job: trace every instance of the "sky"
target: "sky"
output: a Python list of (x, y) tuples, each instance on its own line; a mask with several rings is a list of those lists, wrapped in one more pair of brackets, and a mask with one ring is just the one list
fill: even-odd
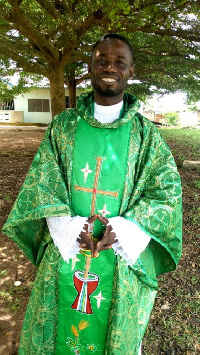
[(171, 94), (165, 95), (162, 97), (155, 95), (153, 99), (154, 107), (155, 111), (162, 112), (166, 112), (166, 111), (170, 112), (177, 111), (183, 111), (187, 108), (187, 104), (186, 106), (185, 101), (186, 97), (184, 93), (178, 93), (174, 94)]

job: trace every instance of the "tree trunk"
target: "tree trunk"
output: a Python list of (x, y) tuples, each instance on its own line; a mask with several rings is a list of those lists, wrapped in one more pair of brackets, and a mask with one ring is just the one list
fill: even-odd
[(50, 92), (51, 102), (52, 118), (66, 109), (65, 91), (64, 88), (64, 69), (63, 67), (59, 67), (57, 63), (57, 66), (52, 66), (51, 72), (49, 77), (50, 83)]
[(68, 81), (69, 98), (70, 109), (71, 108), (77, 107), (76, 106), (76, 80), (75, 80), (72, 82)]

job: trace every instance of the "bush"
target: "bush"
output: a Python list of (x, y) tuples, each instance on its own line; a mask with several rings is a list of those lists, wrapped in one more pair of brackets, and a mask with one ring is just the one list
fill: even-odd
[(180, 118), (178, 113), (176, 112), (167, 112), (169, 113), (165, 113), (164, 116), (166, 123), (169, 125), (175, 126), (178, 125)]

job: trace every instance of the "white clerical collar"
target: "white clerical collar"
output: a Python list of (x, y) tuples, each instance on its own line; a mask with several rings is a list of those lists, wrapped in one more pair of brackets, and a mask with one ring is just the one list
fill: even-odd
[(108, 106), (106, 106), (98, 105), (95, 101), (94, 108), (94, 118), (98, 120), (99, 122), (104, 123), (111, 123), (117, 119), (119, 118), (121, 109), (122, 109), (123, 103), (123, 99), (122, 101), (116, 104)]
[(96, 112), (101, 113), (106, 113), (110, 112), (108, 113), (115, 112), (120, 112), (123, 104), (123, 99), (122, 101), (118, 103), (113, 105), (105, 106), (100, 105), (95, 102), (95, 106), (94, 108)]

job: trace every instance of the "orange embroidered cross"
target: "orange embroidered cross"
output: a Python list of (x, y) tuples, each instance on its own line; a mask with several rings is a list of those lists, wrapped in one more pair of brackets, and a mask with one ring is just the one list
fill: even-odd
[(98, 189), (98, 186), (100, 171), (102, 163), (102, 162), (104, 158), (98, 157), (95, 159), (97, 160), (97, 164), (95, 174), (95, 176), (93, 188), (80, 187), (80, 186), (75, 185), (75, 190), (76, 190), (84, 192), (92, 193), (91, 213), (91, 216), (95, 214), (96, 198), (98, 193), (99, 194), (100, 194), (113, 197), (116, 198), (118, 197), (118, 191), (114, 192), (110, 191), (106, 191)]

